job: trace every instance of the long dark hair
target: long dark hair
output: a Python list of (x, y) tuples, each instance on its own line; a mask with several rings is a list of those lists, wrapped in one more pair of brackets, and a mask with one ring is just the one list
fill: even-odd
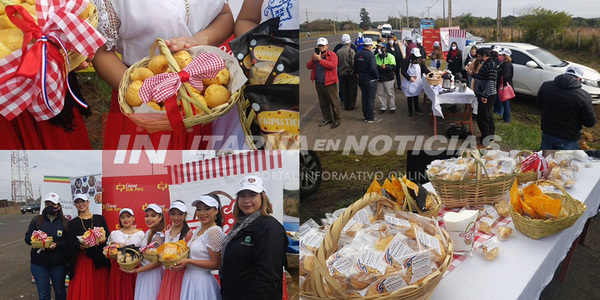
[(159, 213), (161, 216), (162, 217), (158, 225), (153, 228), (149, 229), (151, 230), (147, 242), (149, 245), (152, 241), (154, 236), (157, 232), (163, 232), (166, 226), (166, 223), (163, 212)]
[[(69, 222), (63, 214), (62, 206), (59, 202), (59, 210), (57, 216), (62, 222), (65, 229), (66, 230), (68, 230), (68, 226)], [(43, 212), (45, 210), (42, 210), (42, 214), (37, 216), (37, 228), (40, 228), (43, 221), (47, 214)]]
[(209, 196), (215, 199), (218, 203), (217, 213), (216, 217), (215, 222), (219, 227), (222, 227), (223, 219), (222, 212), (222, 208), (220, 199), (217, 194), (210, 193), (204, 195)]
[[(184, 212), (185, 216), (182, 229), (179, 236), (180, 236), (180, 239), (184, 239), (187, 234), (188, 233), (190, 229), (187, 223), (187, 212)], [(184, 204), (185, 206), (185, 202), (181, 200), (176, 200), (173, 202), (180, 202)]]
[[(87, 117), (91, 116), (91, 109), (88, 107), (87, 109), (77, 104), (69, 92), (65, 97), (64, 106), (61, 112), (57, 115), (49, 120), (49, 124), (62, 128), (66, 133), (72, 132), (76, 129), (76, 125), (74, 121), (74, 114), (73, 112), (74, 108), (78, 109), (83, 116)], [(73, 71), (68, 74), (68, 81), (74, 94), (81, 99), (84, 100), (80, 90), (76, 75)]]

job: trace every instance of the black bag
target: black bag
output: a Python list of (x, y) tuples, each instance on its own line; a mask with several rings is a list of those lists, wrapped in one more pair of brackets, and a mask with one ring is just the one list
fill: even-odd
[(449, 140), (450, 139), (454, 136), (458, 136), (460, 140), (461, 139), (465, 139), (468, 137), (468, 133), (464, 125), (452, 125), (446, 132), (446, 136)]

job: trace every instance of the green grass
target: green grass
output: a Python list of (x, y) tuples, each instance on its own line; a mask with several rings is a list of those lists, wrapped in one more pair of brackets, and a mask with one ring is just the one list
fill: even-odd
[(531, 119), (537, 119), (537, 121), (527, 122), (514, 119), (509, 123), (503, 123), (499, 120), (496, 120), (496, 134), (502, 138), (502, 144), (508, 145), (508, 149), (539, 149), (541, 141), (541, 131), (539, 125), (535, 126), (534, 124), (540, 124), (540, 117), (536, 115), (528, 115), (527, 117)]

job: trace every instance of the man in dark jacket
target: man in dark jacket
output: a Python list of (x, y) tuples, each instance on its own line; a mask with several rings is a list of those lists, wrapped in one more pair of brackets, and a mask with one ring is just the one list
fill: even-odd
[(352, 48), (351, 40), (349, 35), (345, 34), (342, 37), (342, 43), (343, 45), (336, 53), (338, 57), (338, 71), (340, 82), (340, 88), (342, 96), (344, 100), (344, 106), (345, 110), (350, 111), (356, 109), (357, 87), (358, 79), (354, 72), (354, 60), (356, 53)]
[(370, 123), (381, 122), (381, 119), (375, 117), (374, 110), (375, 97), (377, 88), (377, 81), (379, 78), (379, 74), (377, 70), (376, 59), (372, 52), (373, 44), (372, 40), (369, 38), (364, 38), (363, 44), (364, 48), (357, 53), (355, 57), (354, 66), (355, 73), (358, 74), (358, 84), (361, 90), (362, 96), (362, 108), (365, 122)]
[(548, 81), (543, 83), (538, 92), (537, 101), (538, 106), (542, 108), (541, 123), (542, 136), (541, 149), (545, 150), (550, 149), (554, 149), (575, 150), (579, 148), (578, 140), (581, 138), (581, 132), (582, 126), (591, 127), (595, 125), (596, 119), (592, 105), (592, 99), (589, 93), (583, 90), (581, 85), (581, 81), (583, 77), (583, 70), (575, 65), (567, 68), (565, 74), (558, 75), (553, 81)]
[(312, 59), (307, 62), (307, 68), (311, 70), (311, 80), (315, 82), (315, 86), (317, 91), (320, 106), (324, 120), (319, 126), (324, 126), (331, 124), (331, 129), (338, 127), (341, 121), (340, 114), (340, 102), (338, 96), (338, 90), (337, 85), (338, 79), (337, 70), (338, 60), (337, 55), (328, 49), (328, 39), (321, 37), (317, 41), (317, 49), (319, 53), (313, 53)]
[(395, 59), (396, 65), (395, 72), (394, 70), (396, 81), (398, 90), (399, 89), (401, 89), (401, 82), (400, 67), (404, 58), (403, 55), (400, 45), (396, 42), (395, 36), (392, 35), (388, 40), (388, 45), (387, 43), (388, 49), (388, 53), (393, 55)]
[(497, 93), (496, 87), (497, 75), (497, 67), (490, 54), (490, 50), (486, 48), (482, 48), (477, 51), (477, 59), (483, 62), (479, 72), (471, 75), (475, 78), (474, 88), (474, 92), (477, 97), (478, 102), (477, 115), (477, 121), (481, 134), (481, 146), (485, 148), (489, 147), (494, 138), (495, 132), (495, 125), (492, 111), (493, 109)]

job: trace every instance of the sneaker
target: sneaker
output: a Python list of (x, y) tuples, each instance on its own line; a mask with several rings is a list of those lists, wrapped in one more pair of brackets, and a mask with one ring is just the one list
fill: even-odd
[(383, 120), (379, 118), (375, 118), (372, 120), (368, 120), (365, 122), (370, 123), (377, 123), (382, 121)]
[(395, 114), (396, 111), (394, 110), (390, 110), (389, 114), (390, 113), (391, 114)]
[(491, 147), (489, 146), (485, 146), (479, 143), (478, 143), (476, 148), (478, 149), (476, 150), (482, 150), (491, 149)]
[(385, 113), (386, 110), (380, 110), (379, 113), (381, 114)]
[(326, 120), (324, 121), (318, 125), (320, 127), (325, 126), (332, 123), (332, 121)]
[(336, 128), (341, 124), (337, 122), (333, 122), (335, 123), (332, 123), (331, 127), (332, 129)]

